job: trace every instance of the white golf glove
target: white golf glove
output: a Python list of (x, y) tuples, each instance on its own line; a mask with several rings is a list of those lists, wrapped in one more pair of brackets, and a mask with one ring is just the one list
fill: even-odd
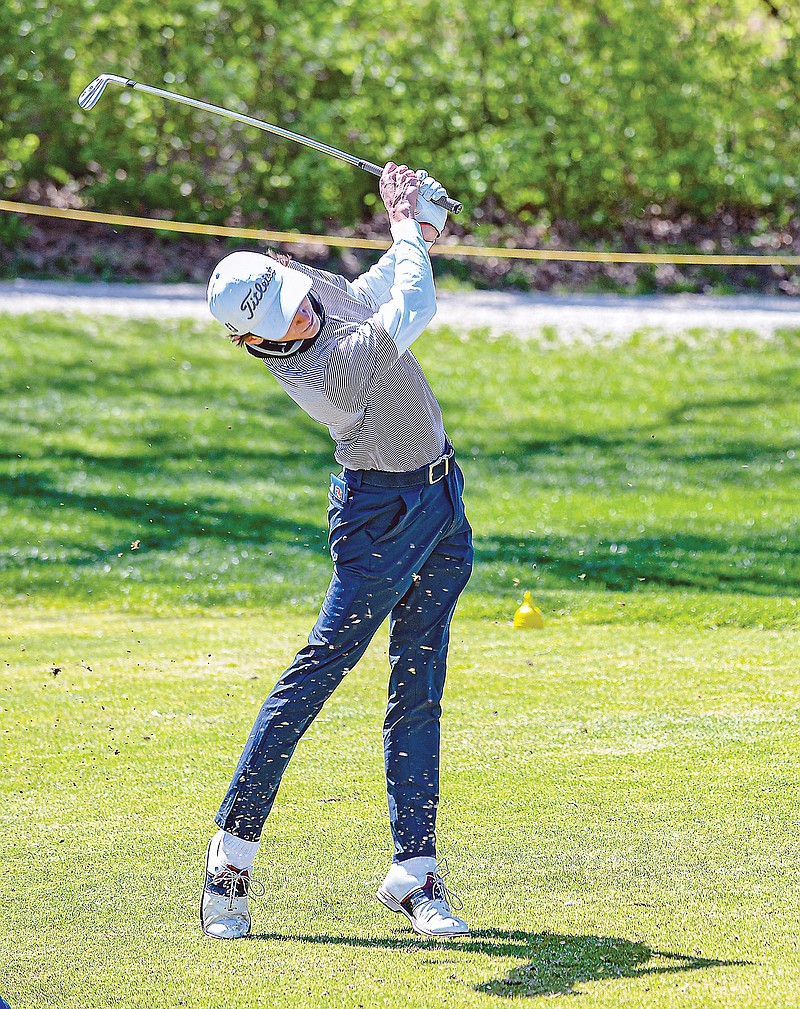
[[(437, 230), (437, 237), (441, 235), (448, 217), (448, 211), (443, 207), (436, 205), (431, 201), (446, 194), (445, 188), (424, 170), (419, 170), (416, 174), (421, 181), (414, 218), (421, 224), (426, 223), (431, 225)], [(427, 242), (429, 248), (433, 243)]]

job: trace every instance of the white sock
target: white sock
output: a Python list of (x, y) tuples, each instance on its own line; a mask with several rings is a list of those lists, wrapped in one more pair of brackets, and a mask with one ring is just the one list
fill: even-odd
[(383, 885), (388, 892), (398, 899), (403, 899), (413, 890), (425, 882), (428, 874), (436, 871), (436, 858), (422, 856), (392, 864)]
[(224, 830), (220, 830), (212, 839), (209, 861), (209, 869), (213, 873), (226, 866), (231, 865), (239, 869), (252, 869), (259, 845), (259, 841), (253, 842), (239, 838)]

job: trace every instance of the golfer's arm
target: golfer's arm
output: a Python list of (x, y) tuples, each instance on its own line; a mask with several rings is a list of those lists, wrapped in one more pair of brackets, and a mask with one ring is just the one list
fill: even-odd
[(431, 264), (419, 224), (413, 220), (408, 219), (391, 224), (391, 230), (394, 241), (392, 248), (394, 255), (394, 273), (389, 293), (389, 299), (375, 313), (376, 320), (389, 334), (398, 348), (398, 354), (404, 353), (423, 332), (436, 313), (436, 295)]
[[(376, 308), (386, 302), (391, 297), (391, 288), (394, 281), (394, 276), (396, 260), (396, 250), (394, 244), (372, 268), (351, 282), (345, 281), (347, 291), (358, 300), (371, 307)], [(426, 251), (428, 245), (426, 240)]]
[(351, 282), (346, 282), (347, 292), (361, 302), (373, 308), (377, 308), (388, 300), (395, 273), (395, 246), (393, 245), (379, 260), (374, 266)]

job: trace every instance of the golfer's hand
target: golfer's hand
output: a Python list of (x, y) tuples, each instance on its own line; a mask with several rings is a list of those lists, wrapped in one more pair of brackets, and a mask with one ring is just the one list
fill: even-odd
[(388, 162), (385, 167), (379, 183), (380, 193), (388, 213), (389, 219), (391, 223), (414, 218), (420, 184), (420, 180), (414, 172), (406, 166)]

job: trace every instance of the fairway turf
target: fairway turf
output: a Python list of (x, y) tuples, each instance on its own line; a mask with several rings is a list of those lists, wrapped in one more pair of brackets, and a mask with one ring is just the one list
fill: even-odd
[[(476, 535), (477, 565), (460, 612), (505, 620), (529, 587), (547, 614), (594, 620), (654, 620), (782, 626), (797, 621), (796, 593), (800, 580), (800, 363), (800, 332), (787, 332), (768, 340), (742, 334), (633, 337), (623, 344), (580, 347), (439, 331), (419, 341), (419, 354), (439, 398), (467, 480), (465, 498)], [(7, 601), (60, 607), (65, 599), (122, 608), (286, 607), (314, 612), (329, 573), (325, 523), (329, 471), (336, 468), (327, 431), (302, 414), (260, 364), (225, 342), (212, 328), (191, 323), (0, 317), (3, 363), (0, 409), (0, 576)]]
[[(422, 941), (373, 897), (390, 857), (380, 736), (387, 670), (385, 628), (300, 743), (268, 825), (257, 868), (268, 894), (254, 905), (254, 939), (224, 944), (201, 937), (197, 910), (203, 855), (218, 803), (261, 700), (308, 633), (330, 572), (323, 513), (333, 446), (285, 397), (260, 367), (198, 325), (39, 318), (0, 320), (3, 363), (0, 420), (3, 765), (0, 990), (14, 1008), (273, 1006), (485, 1007), (508, 997), (578, 996), (590, 1007), (784, 1007), (800, 1003), (798, 800), (800, 412), (797, 332), (766, 341), (744, 334), (697, 333), (662, 341), (647, 333), (618, 345), (583, 348), (442, 332), (424, 338), (419, 348), (467, 477), (467, 509), (476, 531), (477, 569), (455, 618), (443, 726), (443, 801), (438, 834), (475, 935), (447, 942)], [(548, 619), (545, 631), (515, 632), (509, 622), (527, 588)]]
[(4, 702), (11, 774), (4, 777), (2, 976), (13, 1006), (102, 1006), (321, 1005), (414, 1007), (451, 1006), (489, 1006), (500, 996), (579, 992), (588, 1006), (786, 1006), (798, 1001), (796, 768), (798, 632), (721, 628), (713, 632), (659, 627), (553, 626), (537, 636), (472, 618), (457, 622), (444, 723), (441, 841), (476, 935), (440, 944), (419, 939), (373, 898), (391, 853), (383, 791), (380, 730), (387, 672), (384, 635), (339, 689), (298, 748), (264, 837), (258, 867), (268, 895), (254, 904), (254, 940), (229, 944), (203, 939), (196, 919), (202, 860), (213, 814), (258, 704), (274, 675), (304, 638), (305, 622), (284, 616), (279, 631), (269, 616), (164, 618), (131, 614), (73, 613), (68, 623), (54, 612), (16, 611), (13, 643), (5, 642)]

